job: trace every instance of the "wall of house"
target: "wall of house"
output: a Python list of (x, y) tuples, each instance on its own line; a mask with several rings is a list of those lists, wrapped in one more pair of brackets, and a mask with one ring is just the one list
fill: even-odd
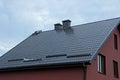
[[(100, 53), (101, 54), (105, 56), (106, 56), (106, 74), (102, 74), (98, 72), (97, 67), (97, 56), (96, 58), (93, 62), (91, 66), (90, 64), (87, 69), (87, 80), (120, 80), (120, 78), (116, 78), (114, 78), (113, 67), (113, 60), (117, 61), (118, 62), (119, 72), (119, 77), (120, 77), (120, 34), (118, 30), (116, 29), (105, 44), (101, 50)], [(114, 49), (114, 34), (116, 34), (118, 38), (118, 50)]]
[(24, 71), (9, 72), (5, 73), (7, 72), (3, 73), (0, 73), (0, 80), (83, 80), (83, 69), (79, 68), (62, 68), (60, 69), (50, 69), (38, 70)]

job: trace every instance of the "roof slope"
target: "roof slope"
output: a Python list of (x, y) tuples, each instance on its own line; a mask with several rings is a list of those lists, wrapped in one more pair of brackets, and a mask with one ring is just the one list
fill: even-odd
[(96, 55), (99, 51), (102, 46), (107, 39), (115, 28), (116, 28), (120, 20), (120, 18), (116, 18), (112, 19), (106, 20), (90, 23), (81, 25), (73, 26), (72, 27), (72, 31), (65, 31), (63, 30), (58, 32), (55, 30), (43, 32), (39, 34), (35, 35), (32, 35), (25, 40), (21, 43), (8, 52), (0, 58), (0, 69), (7, 68), (12, 68), (21, 67), (38, 65), (40, 66), (44, 65), (61, 64), (71, 63), (78, 62), (80, 63), (85, 62), (91, 62)]

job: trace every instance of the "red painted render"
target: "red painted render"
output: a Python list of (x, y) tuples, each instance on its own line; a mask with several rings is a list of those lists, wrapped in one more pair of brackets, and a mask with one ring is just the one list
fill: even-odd
[[(87, 80), (120, 80), (119, 78), (114, 78), (113, 67), (113, 60), (117, 61), (118, 62), (118, 66), (120, 67), (120, 63), (119, 65), (120, 59), (120, 34), (117, 28), (112, 34), (105, 44), (104, 45), (101, 50), (100, 53), (101, 54), (105, 56), (106, 56), (106, 74), (105, 75), (98, 72), (97, 67), (97, 56), (96, 58), (91, 65), (88, 66), (87, 71)], [(114, 49), (114, 34), (116, 34), (118, 38), (118, 50)], [(119, 70), (119, 75), (120, 73), (120, 68)], [(119, 76), (120, 78), (120, 75)]]
[[(38, 70), (28, 71), (24, 71), (8, 72), (0, 73), (0, 80), (83, 80), (83, 68), (78, 68), (79, 67), (75, 68), (63, 68), (59, 69), (61, 68), (56, 69)], [(106, 56), (106, 74), (102, 74), (97, 71), (97, 56), (95, 59), (92, 63), (92, 64), (87, 66), (87, 71), (86, 80), (120, 80), (119, 78), (114, 78), (113, 71), (113, 60), (117, 61), (117, 62), (120, 62), (120, 34), (118, 30), (116, 29), (104, 45), (101, 50), (100, 53), (101, 54), (105, 56)], [(118, 50), (115, 50), (114, 47), (114, 34), (116, 34), (118, 38)], [(120, 66), (120, 64), (118, 63), (118, 66)], [(120, 68), (119, 70), (119, 75), (120, 73)]]
[(24, 72), (26, 71), (22, 72), (24, 71), (16, 72), (2, 73), (0, 73), (0, 80), (83, 80), (83, 70), (80, 68), (65, 68), (61, 69), (56, 69), (44, 70), (32, 71), (28, 71)]

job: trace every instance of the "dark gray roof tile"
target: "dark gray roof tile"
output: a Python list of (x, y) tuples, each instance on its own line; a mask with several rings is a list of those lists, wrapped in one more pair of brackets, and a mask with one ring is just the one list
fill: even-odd
[[(120, 20), (120, 18), (114, 18), (116, 19), (112, 19), (95, 22), (81, 25), (72, 26), (72, 30), (68, 31), (67, 32), (63, 30), (59, 31), (60, 32), (53, 30), (44, 32), (40, 32), (42, 33), (36, 35), (32, 35), (25, 40), (21, 43), (8, 52), (3, 56), (0, 59), (0, 69), (4, 68), (21, 67), (35, 65), (39, 65), (39, 66), (47, 64), (58, 64), (74, 62), (84, 62), (88, 61), (91, 62), (102, 46), (107, 39), (115, 28), (116, 28)], [(24, 61), (25, 57), (27, 59), (31, 59), (28, 61)], [(10, 61), (10, 60), (18, 59), (18, 61)], [(22, 60), (19, 60), (20, 59)]]

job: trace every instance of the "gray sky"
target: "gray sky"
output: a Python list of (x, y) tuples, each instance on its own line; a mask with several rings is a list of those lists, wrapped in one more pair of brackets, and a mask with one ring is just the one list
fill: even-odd
[(72, 25), (82, 24), (85, 23), (92, 22), (100, 20), (118, 17), (120, 17), (120, 0), (0, 0), (0, 41), (0, 55), (4, 54), (6, 52), (12, 48), (30, 35), (35, 31), (38, 30), (44, 30), (42, 31), (50, 30), (54, 28), (53, 24), (54, 24), (63, 20), (68, 19), (72, 20)]

